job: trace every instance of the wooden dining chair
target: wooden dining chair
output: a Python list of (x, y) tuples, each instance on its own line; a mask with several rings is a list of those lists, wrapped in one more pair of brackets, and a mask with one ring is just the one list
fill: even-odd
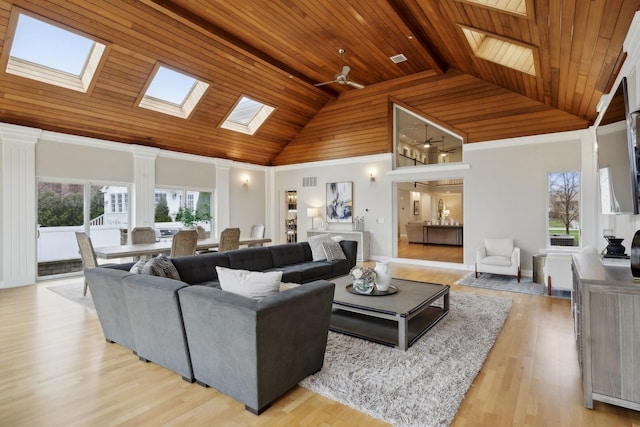
[[(156, 243), (156, 235), (155, 230), (151, 227), (134, 227), (131, 232), (131, 244)], [(134, 256), (133, 259), (137, 260), (141, 258), (151, 258), (147, 256), (147, 257)]]
[(171, 252), (170, 253), (170, 257), (178, 257), (183, 256), (194, 255), (196, 251), (197, 242), (198, 238), (198, 234), (197, 230), (193, 229), (194, 230), (180, 230), (173, 236)]
[(240, 232), (240, 228), (225, 228), (221, 233), (218, 251), (221, 252), (238, 249), (239, 248)]
[[(76, 232), (76, 237), (83, 266), (83, 271), (93, 268), (98, 266), (97, 258), (95, 254), (91, 240), (89, 236), (84, 232)], [(83, 296), (86, 296), (88, 285), (85, 277), (83, 292)]]

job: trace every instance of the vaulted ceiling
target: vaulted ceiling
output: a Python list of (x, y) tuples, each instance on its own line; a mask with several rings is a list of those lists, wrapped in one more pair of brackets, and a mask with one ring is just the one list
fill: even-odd
[[(483, 0), (479, 3), (512, 4), (522, 3), (526, 16), (460, 0), (174, 0), (125, 0), (103, 1), (71, 0), (0, 0), (0, 49), (7, 49), (11, 42), (10, 14), (17, 7), (107, 42), (108, 50), (92, 88), (85, 94), (5, 73), (6, 60), (0, 71), (0, 121), (55, 131), (265, 165), (286, 164), (391, 151), (390, 102), (401, 105), (461, 135), (467, 143), (587, 128), (597, 117), (596, 104), (609, 91), (623, 61), (622, 44), (640, 0)], [(160, 62), (211, 84), (203, 99), (188, 120), (137, 107), (137, 102), (154, 67)], [(252, 137), (219, 127), (242, 94), (276, 108), (262, 127)], [(477, 56), (464, 31), (480, 40), (485, 38), (527, 48), (531, 53), (533, 73), (516, 70)], [(333, 83), (318, 87), (314, 84), (332, 80), (342, 67), (338, 49), (345, 49), (344, 62), (351, 67), (348, 79), (366, 86), (362, 89)], [(495, 61), (510, 55), (508, 47), (487, 48)], [(408, 60), (395, 64), (389, 57), (402, 53)]]

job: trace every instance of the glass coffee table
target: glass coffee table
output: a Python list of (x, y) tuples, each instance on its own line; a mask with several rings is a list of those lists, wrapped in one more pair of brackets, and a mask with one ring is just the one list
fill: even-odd
[(384, 295), (373, 295), (355, 294), (348, 291), (347, 286), (351, 284), (351, 277), (343, 276), (332, 280), (336, 285), (330, 326), (330, 330), (390, 346), (406, 351), (412, 345), (423, 335), (449, 313), (449, 286), (424, 282), (395, 279), (391, 279), (391, 285), (399, 290), (395, 293)]

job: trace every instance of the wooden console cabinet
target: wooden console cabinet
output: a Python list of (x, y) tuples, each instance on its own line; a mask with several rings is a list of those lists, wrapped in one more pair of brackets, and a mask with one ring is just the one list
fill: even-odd
[(572, 299), (578, 357), (581, 368), (584, 393), (584, 406), (593, 409), (593, 400), (599, 401), (640, 411), (640, 366), (637, 361), (640, 356), (640, 282), (634, 281), (629, 266), (603, 266), (598, 254), (574, 254), (572, 259), (573, 279)]

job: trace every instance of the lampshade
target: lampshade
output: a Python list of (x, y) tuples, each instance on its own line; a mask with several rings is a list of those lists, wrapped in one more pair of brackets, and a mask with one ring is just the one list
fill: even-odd
[(315, 217), (319, 216), (319, 209), (317, 208), (307, 208), (307, 216), (310, 217)]

